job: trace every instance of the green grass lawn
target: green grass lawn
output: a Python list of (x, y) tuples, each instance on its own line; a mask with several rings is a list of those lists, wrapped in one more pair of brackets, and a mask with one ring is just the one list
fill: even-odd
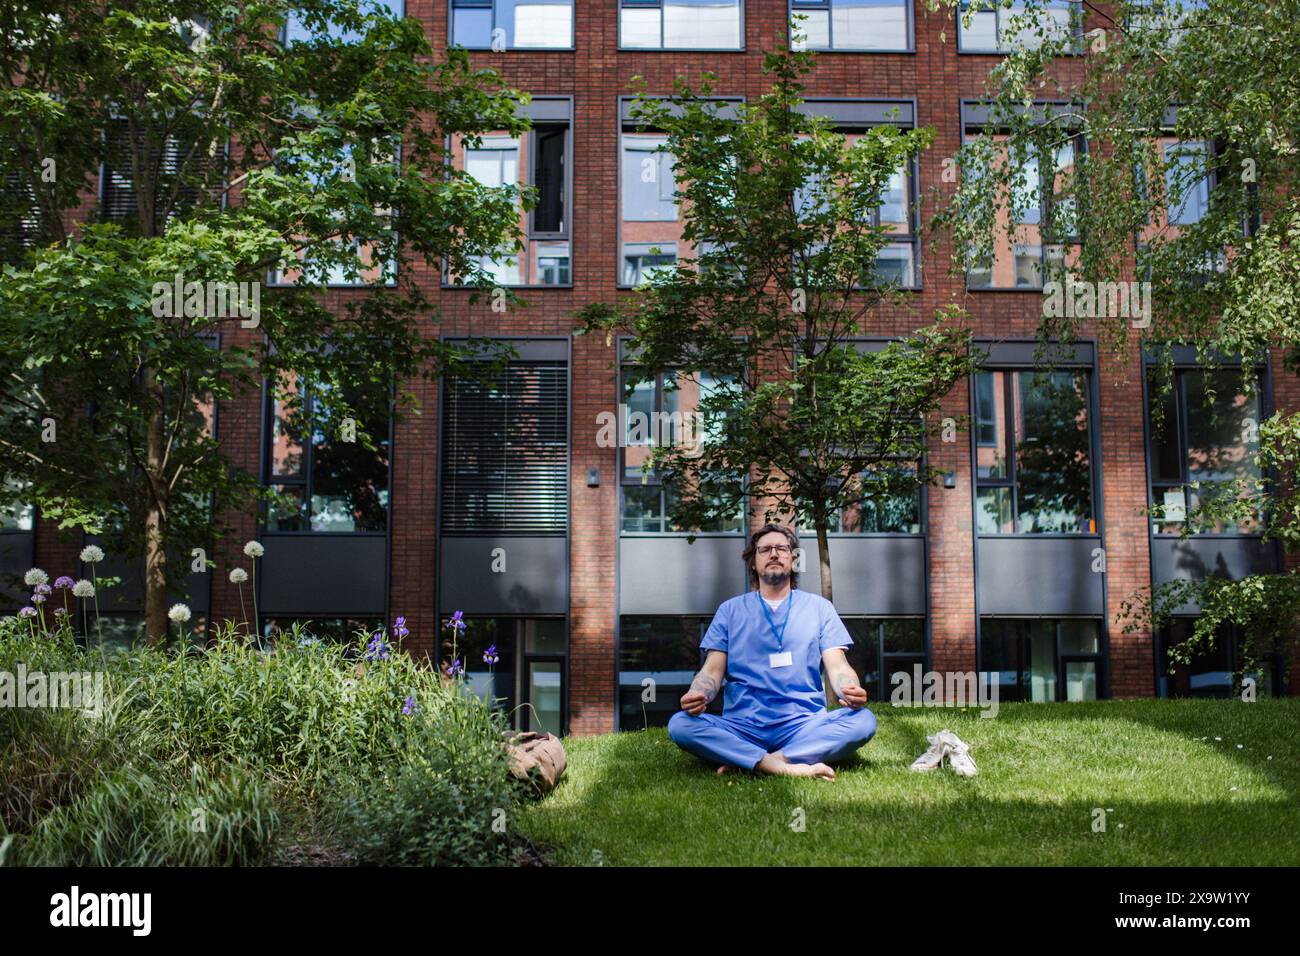
[[(1004, 704), (995, 719), (981, 718), (976, 710), (901, 709), (875, 703), (879, 732), (831, 782), (729, 772), (723, 776), (672, 744), (663, 728), (565, 740), (569, 768), (556, 791), (524, 812), (518, 827), (552, 863), (570, 865), (1293, 865), (1300, 863), (1300, 698), (1244, 703), (1236, 700), (1128, 701), (1063, 704)], [(928, 773), (909, 772), (908, 764), (928, 747), (924, 736), (948, 726), (969, 744), (980, 775), (961, 779), (948, 768)], [(1093, 808), (1106, 809), (1106, 832), (1093, 832)], [(802, 833), (792, 828), (800, 810), (805, 821)]]

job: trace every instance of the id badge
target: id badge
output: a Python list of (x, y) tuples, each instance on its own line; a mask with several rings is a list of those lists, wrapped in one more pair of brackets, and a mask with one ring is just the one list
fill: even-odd
[(783, 652), (779, 653), (771, 653), (769, 656), (769, 667), (774, 668), (792, 666), (793, 661), (791, 652)]

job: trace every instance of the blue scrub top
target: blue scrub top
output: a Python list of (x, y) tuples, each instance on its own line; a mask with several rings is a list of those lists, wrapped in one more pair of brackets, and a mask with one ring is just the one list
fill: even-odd
[(782, 635), (781, 650), (792, 653), (791, 666), (771, 668), (769, 655), (778, 652), (777, 639), (768, 620), (760, 592), (753, 591), (730, 599), (721, 604), (700, 644), (702, 650), (719, 650), (727, 653), (724, 715), (756, 725), (768, 725), (826, 709), (821, 672), (821, 654), (830, 648), (851, 646), (853, 641), (831, 603), (822, 596), (794, 588), (790, 599), (771, 613), (778, 632), (789, 607), (789, 620)]

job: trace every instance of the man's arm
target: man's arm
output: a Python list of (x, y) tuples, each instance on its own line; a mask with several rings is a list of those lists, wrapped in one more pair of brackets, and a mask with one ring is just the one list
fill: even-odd
[(830, 686), (840, 704), (854, 708), (862, 707), (867, 701), (867, 692), (861, 686), (855, 671), (849, 663), (842, 647), (834, 647), (823, 652), (822, 659)]
[(693, 716), (697, 716), (704, 711), (717, 694), (726, 671), (727, 653), (717, 650), (709, 650), (704, 665), (694, 678), (687, 693), (681, 698), (681, 707), (687, 713)]

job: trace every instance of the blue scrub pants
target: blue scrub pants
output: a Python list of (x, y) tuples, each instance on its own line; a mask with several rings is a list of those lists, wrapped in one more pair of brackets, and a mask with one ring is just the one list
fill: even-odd
[(871, 710), (842, 707), (837, 710), (800, 714), (780, 723), (762, 726), (704, 712), (695, 717), (679, 710), (668, 722), (669, 739), (685, 750), (715, 764), (721, 763), (752, 770), (769, 753), (781, 750), (790, 763), (809, 764), (838, 761), (851, 756), (876, 733), (876, 720)]

